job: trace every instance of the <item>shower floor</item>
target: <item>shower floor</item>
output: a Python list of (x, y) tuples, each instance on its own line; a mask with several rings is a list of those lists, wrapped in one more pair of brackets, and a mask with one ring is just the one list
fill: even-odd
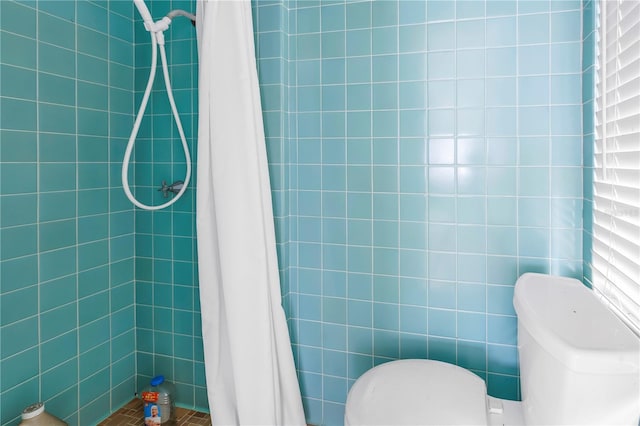
[[(134, 399), (123, 407), (98, 424), (98, 426), (139, 426), (144, 423), (142, 413), (142, 401), (139, 399)], [(207, 426), (212, 425), (210, 415), (206, 413), (199, 412), (192, 410), (176, 407), (177, 426), (199, 426), (203, 425)]]

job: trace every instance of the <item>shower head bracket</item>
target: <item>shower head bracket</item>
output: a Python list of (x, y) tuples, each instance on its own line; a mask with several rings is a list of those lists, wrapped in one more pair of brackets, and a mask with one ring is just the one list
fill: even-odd
[(151, 22), (145, 21), (144, 24), (145, 29), (150, 32), (157, 33), (155, 34), (161, 33), (167, 30), (172, 21), (170, 18), (165, 16), (161, 19), (155, 22)]

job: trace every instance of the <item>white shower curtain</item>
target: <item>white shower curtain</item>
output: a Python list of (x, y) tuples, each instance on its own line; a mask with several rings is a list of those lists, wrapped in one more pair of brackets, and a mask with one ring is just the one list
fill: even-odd
[(209, 405), (215, 425), (303, 425), (305, 421), (287, 326), (281, 301), (270, 190), (253, 40), (251, 9), (249, 1), (199, 1), (197, 5), (199, 57), (199, 113), (197, 175), (197, 227), (200, 289), (206, 377)]

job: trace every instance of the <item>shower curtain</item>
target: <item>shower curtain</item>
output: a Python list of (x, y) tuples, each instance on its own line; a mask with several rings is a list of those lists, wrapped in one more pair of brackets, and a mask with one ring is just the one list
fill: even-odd
[(255, 58), (250, 1), (213, 1), (198, 0), (197, 17), (199, 64), (199, 116), (197, 170), (197, 231), (202, 328), (209, 407), (215, 425), (303, 425), (305, 421), (289, 336), (281, 300), (272, 207)]

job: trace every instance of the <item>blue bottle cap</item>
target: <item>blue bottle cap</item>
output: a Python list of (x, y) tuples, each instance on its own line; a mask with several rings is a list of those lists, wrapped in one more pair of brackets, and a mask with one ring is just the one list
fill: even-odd
[(160, 375), (153, 378), (152, 378), (150, 382), (151, 386), (157, 386), (163, 383), (164, 381), (164, 376), (162, 375)]

